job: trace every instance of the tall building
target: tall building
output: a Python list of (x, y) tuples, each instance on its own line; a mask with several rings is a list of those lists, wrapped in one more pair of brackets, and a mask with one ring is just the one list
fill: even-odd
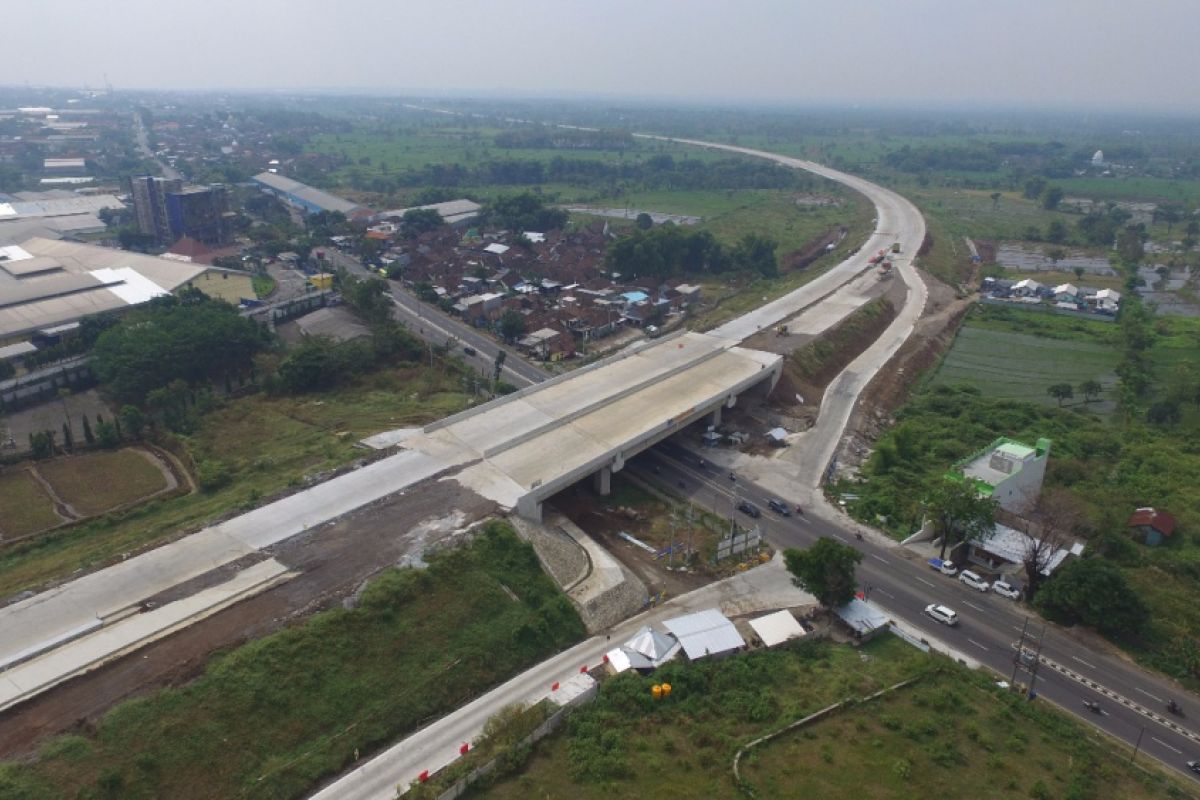
[(131, 189), (132, 199), (139, 228), (142, 233), (154, 236), (159, 243), (166, 243), (174, 241), (168, 219), (166, 197), (168, 193), (182, 191), (182, 181), (177, 179), (168, 179), (152, 176), (137, 176), (131, 178)]
[(224, 187), (184, 187), (182, 180), (140, 175), (131, 179), (132, 197), (139, 228), (144, 233), (153, 236), (159, 244), (169, 245), (186, 236), (209, 245), (225, 244), (227, 237), (225, 214), (228, 209)]
[(225, 216), (227, 209), (226, 195), (223, 186), (191, 187), (168, 192), (166, 196), (166, 214), (172, 242), (186, 236), (208, 245), (218, 245), (226, 243), (228, 234)]

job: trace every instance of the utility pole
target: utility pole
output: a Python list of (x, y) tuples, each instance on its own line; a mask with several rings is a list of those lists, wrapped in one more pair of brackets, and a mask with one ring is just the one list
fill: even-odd
[(676, 511), (672, 508), (669, 518), (668, 558), (669, 560), (668, 566), (670, 570), (673, 566), (674, 542), (674, 535), (676, 520)]
[(1134, 750), (1131, 756), (1131, 763), (1133, 763), (1140, 749), (1140, 743), (1145, 732), (1145, 728), (1144, 724), (1141, 728)]
[(1028, 700), (1036, 698), (1035, 686), (1040, 662), (1040, 654), (1042, 649), (1045, 631), (1044, 625), (1035, 637), (1029, 630), (1029, 618), (1026, 617), (1021, 633), (1021, 637), (1017, 644), (1017, 651), (1013, 659), (1014, 666), (1011, 681), (1015, 685), (1018, 671), (1029, 673), (1029, 682), (1027, 693)]
[(688, 523), (688, 540), (687, 549), (685, 555), (685, 566), (690, 563), (692, 551), (693, 533), (694, 529), (693, 516), (694, 506), (689, 503), (687, 519)]

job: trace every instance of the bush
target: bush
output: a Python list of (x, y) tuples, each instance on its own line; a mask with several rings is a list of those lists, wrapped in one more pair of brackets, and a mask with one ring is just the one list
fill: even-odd
[(1118, 567), (1097, 558), (1075, 560), (1061, 568), (1040, 590), (1037, 597), (1037, 605), (1052, 618), (1067, 624), (1082, 623), (1110, 636), (1121, 638), (1136, 637), (1148, 620), (1148, 611), (1142, 599), (1127, 582)]
[(204, 461), (197, 466), (197, 478), (201, 489), (206, 492), (213, 492), (229, 484), (233, 477), (227, 466), (220, 462), (210, 461)]

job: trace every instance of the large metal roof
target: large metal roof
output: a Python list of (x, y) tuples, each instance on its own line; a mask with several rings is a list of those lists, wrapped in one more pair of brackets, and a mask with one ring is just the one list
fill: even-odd
[(696, 613), (664, 621), (663, 626), (678, 639), (689, 659), (696, 660), (710, 656), (714, 656), (737, 650), (745, 646), (745, 642), (732, 622), (716, 609), (708, 609)]
[(33, 237), (17, 246), (0, 247), (0, 327), (0, 341), (37, 330), (76, 321), (89, 315), (122, 309), (170, 292), (203, 273), (207, 267), (104, 247)]
[(297, 199), (321, 208), (322, 210), (349, 213), (359, 208), (359, 205), (345, 199), (279, 174), (270, 172), (264, 172), (254, 176), (253, 180), (271, 189), (288, 194)]

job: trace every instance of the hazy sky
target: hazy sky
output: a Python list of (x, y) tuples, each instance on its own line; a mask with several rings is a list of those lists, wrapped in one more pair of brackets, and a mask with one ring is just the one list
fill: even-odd
[(909, 102), (1200, 110), (1200, 0), (673, 0), (106, 0), (15, 0), (2, 6), (4, 84), (102, 85), (105, 72), (116, 88), (344, 88), (529, 94), (602, 94), (690, 99), (709, 98), (850, 103)]

